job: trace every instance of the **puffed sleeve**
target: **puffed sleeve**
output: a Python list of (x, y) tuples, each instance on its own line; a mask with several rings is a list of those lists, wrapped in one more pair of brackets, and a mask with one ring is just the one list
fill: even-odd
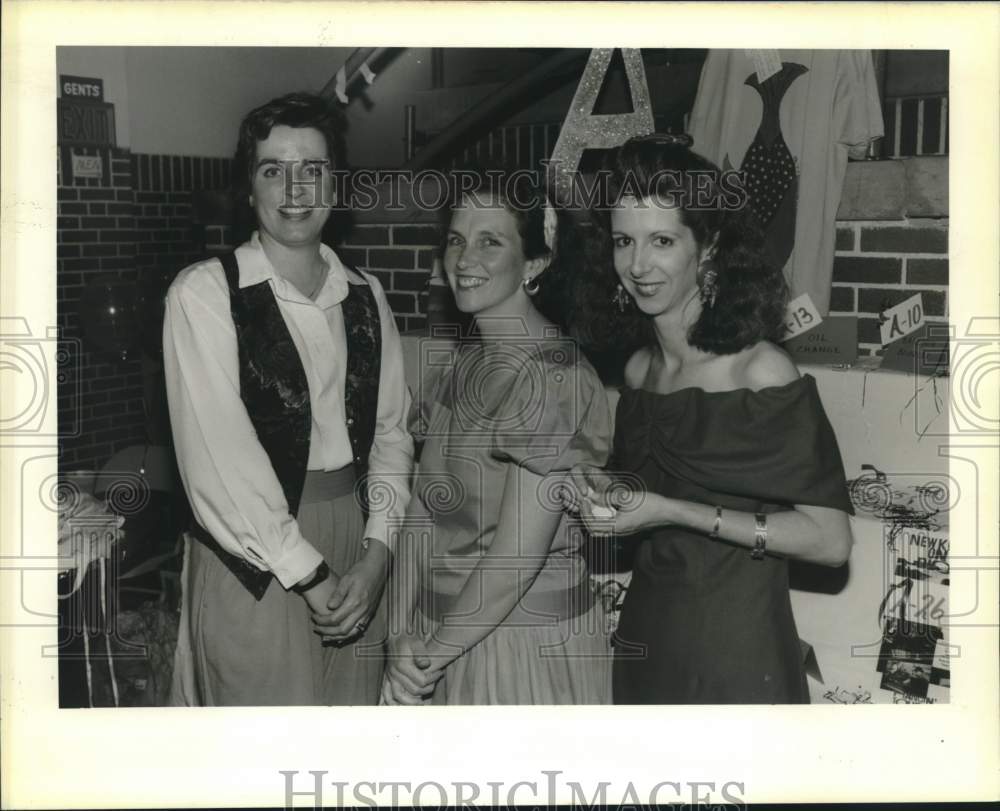
[(444, 339), (433, 337), (424, 337), (419, 340), (417, 351), (416, 368), (412, 373), (415, 378), (411, 405), (408, 416), (408, 429), (416, 443), (422, 443), (426, 438), (442, 388), (449, 375), (453, 372), (459, 347), (453, 339)]
[[(611, 445), (612, 428), (607, 395), (596, 373), (586, 360), (566, 351), (553, 360), (551, 354), (536, 364), (526, 364), (499, 403), (495, 416), (490, 453), (494, 458), (520, 465), (538, 475), (567, 470), (579, 462), (602, 466), (606, 463)], [(566, 355), (572, 356), (569, 360), (559, 362)]]

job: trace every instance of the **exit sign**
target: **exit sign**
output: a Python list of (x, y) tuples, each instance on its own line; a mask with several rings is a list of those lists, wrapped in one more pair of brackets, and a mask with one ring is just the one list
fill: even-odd
[(58, 99), (58, 141), (62, 144), (101, 146), (112, 146), (116, 145), (115, 134), (115, 126), (114, 105), (104, 102), (78, 101), (70, 99)]

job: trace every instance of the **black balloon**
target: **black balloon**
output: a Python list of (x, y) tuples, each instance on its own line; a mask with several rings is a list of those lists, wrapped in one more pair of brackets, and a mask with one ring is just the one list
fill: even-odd
[(113, 274), (105, 274), (95, 278), (86, 285), (80, 301), (80, 314), (82, 333), (88, 349), (93, 352), (112, 354), (117, 360), (136, 360), (139, 334), (138, 329), (136, 283), (132, 280), (123, 279)]

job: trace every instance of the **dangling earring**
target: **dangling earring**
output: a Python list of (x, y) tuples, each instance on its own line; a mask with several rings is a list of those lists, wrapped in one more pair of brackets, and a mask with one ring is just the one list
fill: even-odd
[(540, 285), (536, 277), (527, 277), (521, 282), (524, 290), (528, 296), (533, 296), (537, 294), (540, 288)]
[(630, 301), (630, 298), (622, 284), (619, 282), (611, 300), (618, 306), (619, 312), (624, 313)]
[(718, 291), (718, 270), (715, 261), (710, 258), (703, 260), (699, 267), (699, 296), (703, 305), (711, 309), (714, 305)]

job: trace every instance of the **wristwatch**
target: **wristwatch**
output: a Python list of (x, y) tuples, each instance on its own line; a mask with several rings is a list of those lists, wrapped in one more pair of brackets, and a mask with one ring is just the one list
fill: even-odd
[(324, 559), (317, 567), (312, 577), (304, 583), (294, 585), (291, 590), (298, 594), (303, 594), (316, 586), (325, 580), (330, 576), (330, 570), (328, 565)]

